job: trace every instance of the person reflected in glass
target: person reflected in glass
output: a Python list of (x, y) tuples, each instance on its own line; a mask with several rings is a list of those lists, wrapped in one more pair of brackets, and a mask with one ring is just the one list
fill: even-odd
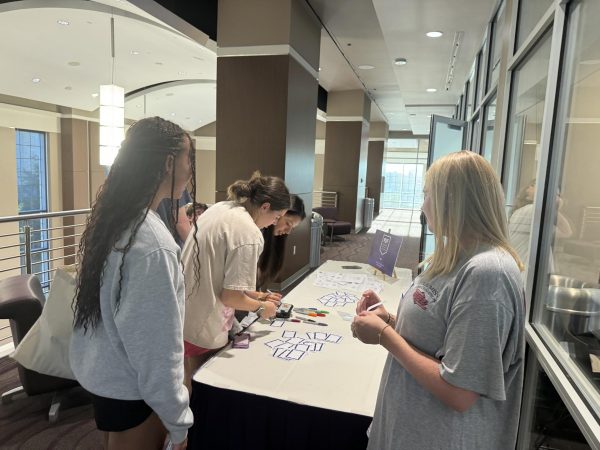
[(524, 369), (525, 339), (525, 305), (519, 257), (509, 243), (502, 187), (491, 165), (482, 157), (469, 151), (461, 151), (445, 156), (434, 163), (426, 173), (423, 208), (429, 229), (435, 235), (435, 251), (423, 264), (424, 269), (401, 299), (395, 315), (382, 306), (367, 310), (381, 301), (373, 291), (366, 291), (357, 305), (357, 314), (351, 326), (353, 335), (365, 344), (382, 345), (388, 352), (369, 436), (368, 449), (387, 450), (398, 449), (503, 450), (515, 447), (518, 427)]
[[(522, 262), (527, 265), (529, 254), (534, 206), (536, 180), (534, 179), (520, 190), (516, 198), (512, 214), (509, 220), (509, 235), (511, 244), (518, 254)], [(572, 236), (572, 229), (569, 222), (561, 212), (563, 201), (559, 194), (556, 196), (557, 208), (557, 220), (555, 230), (555, 238), (567, 238)], [(554, 271), (554, 263), (551, 259), (551, 271)]]

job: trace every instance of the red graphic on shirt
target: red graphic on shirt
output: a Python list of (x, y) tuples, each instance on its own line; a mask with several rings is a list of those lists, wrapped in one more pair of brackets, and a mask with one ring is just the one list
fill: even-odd
[(428, 305), (428, 301), (424, 292), (419, 289), (416, 289), (413, 295), (413, 300), (414, 304), (415, 304), (423, 310), (426, 310)]

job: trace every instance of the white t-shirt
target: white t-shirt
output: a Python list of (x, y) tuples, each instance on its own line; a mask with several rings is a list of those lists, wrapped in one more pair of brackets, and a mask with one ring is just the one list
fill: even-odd
[[(184, 326), (184, 339), (197, 346), (211, 349), (220, 348), (226, 344), (234, 316), (234, 309), (224, 305), (219, 297), (223, 289), (243, 291), (254, 291), (256, 286), (257, 265), (264, 243), (262, 234), (245, 208), (234, 202), (228, 201), (214, 204), (197, 219), (198, 232), (189, 234), (183, 249), (182, 262), (184, 266), (184, 275), (186, 286), (186, 310)], [(196, 260), (195, 242), (194, 235), (198, 243), (199, 261)], [(196, 271), (199, 263), (199, 280)]]

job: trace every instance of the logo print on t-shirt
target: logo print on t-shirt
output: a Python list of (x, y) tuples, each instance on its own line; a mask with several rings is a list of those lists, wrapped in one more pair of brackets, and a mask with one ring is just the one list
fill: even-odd
[(422, 310), (426, 310), (428, 305), (428, 301), (425, 294), (421, 289), (417, 288), (413, 294), (413, 300), (414, 304), (421, 308)]

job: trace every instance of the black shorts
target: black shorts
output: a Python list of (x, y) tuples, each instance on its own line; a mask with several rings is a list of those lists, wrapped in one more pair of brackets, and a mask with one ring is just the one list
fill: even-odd
[(92, 397), (92, 403), (97, 427), (100, 431), (111, 432), (121, 432), (135, 427), (141, 424), (150, 416), (153, 411), (143, 400), (126, 400), (114, 399), (103, 397), (90, 393)]

